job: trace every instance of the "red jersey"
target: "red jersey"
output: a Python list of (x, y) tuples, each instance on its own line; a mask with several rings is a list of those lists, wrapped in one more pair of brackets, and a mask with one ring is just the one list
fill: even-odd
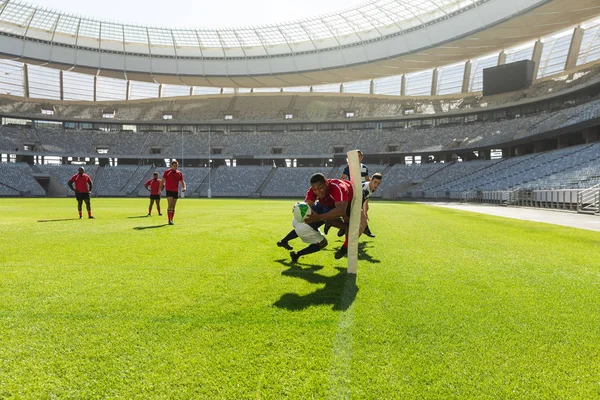
[(75, 184), (75, 188), (76, 192), (83, 193), (88, 193), (89, 191), (89, 185), (87, 185), (92, 183), (92, 181), (88, 174), (81, 174), (77, 173), (70, 178), (69, 182), (74, 182)]
[[(351, 182), (346, 180), (332, 179), (326, 179), (326, 185), (328, 189), (327, 194), (325, 198), (318, 198), (319, 201), (323, 206), (331, 209), (335, 207), (335, 203), (344, 201), (350, 203), (353, 198), (353, 187)], [(316, 201), (317, 197), (312, 188), (309, 188), (304, 199), (307, 201)]]
[(184, 180), (181, 171), (169, 169), (164, 172), (163, 177), (165, 180), (165, 187), (167, 191), (177, 192), (179, 188), (179, 182)]
[(157, 179), (152, 178), (152, 179), (148, 181), (144, 184), (147, 189), (150, 185), (150, 194), (153, 195), (159, 195), (160, 193), (160, 181), (157, 177)]

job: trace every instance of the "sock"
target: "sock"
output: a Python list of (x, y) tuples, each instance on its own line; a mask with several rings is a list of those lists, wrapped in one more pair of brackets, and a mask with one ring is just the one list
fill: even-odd
[(92, 215), (92, 213), (90, 209), (88, 212), (88, 217), (91, 217)]
[(82, 214), (82, 211), (79, 211), (79, 215), (81, 218)]
[(309, 254), (314, 253), (322, 249), (321, 248), (319, 245), (320, 244), (312, 244), (301, 250), (296, 253), (299, 256), (303, 256)]
[(343, 247), (346, 247), (347, 249), (348, 245), (348, 234), (346, 233), (345, 237), (345, 241), (343, 245)]
[(173, 220), (174, 211), (170, 210), (168, 210), (168, 220), (171, 221)]
[(295, 230), (291, 230), (286, 236), (285, 238), (280, 241), (286, 243), (290, 240), (297, 238), (298, 236)]

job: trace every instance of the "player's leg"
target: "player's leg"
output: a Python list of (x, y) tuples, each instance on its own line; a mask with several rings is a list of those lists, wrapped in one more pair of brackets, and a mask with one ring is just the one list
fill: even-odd
[(89, 193), (84, 199), (86, 205), (86, 209), (88, 214), (88, 218), (93, 219), (94, 217), (92, 216), (91, 205), (89, 195)]
[(161, 212), (160, 203), (160, 197), (158, 197), (155, 199), (157, 211), (159, 216), (162, 216)]
[(177, 197), (173, 196), (172, 197), (168, 197), (168, 201), (169, 205), (168, 210), (168, 220), (170, 225), (174, 225), (173, 220), (175, 212), (175, 208), (177, 201)]
[(169, 196), (167, 197), (168, 207), (167, 213), (168, 217), (168, 220), (169, 224), (172, 224), (173, 205), (174, 200), (173, 197)]
[(154, 201), (154, 199), (151, 195), (150, 197), (150, 201), (149, 205), (148, 212), (147, 216), (151, 216), (151, 212), (153, 207)]
[(298, 237), (298, 235), (295, 230), (296, 229), (292, 229), (283, 239), (277, 242), (277, 247), (282, 247), (288, 250), (293, 250), (293, 249), (289, 244), (288, 242)]
[(77, 198), (78, 208), (79, 218), (82, 219), (82, 210), (83, 198), (80, 197), (78, 193), (77, 196), (76, 194)]
[(318, 229), (314, 229), (311, 225), (300, 223), (295, 225), (295, 230), (297, 234), (305, 243), (309, 243), (309, 245), (303, 249), (297, 252), (290, 252), (290, 256), (293, 262), (297, 262), (300, 257), (306, 255), (314, 253), (318, 251), (327, 246), (328, 243), (324, 235)]
[(320, 243), (312, 244), (297, 252), (290, 252), (290, 257), (292, 258), (292, 262), (297, 262), (300, 257), (303, 256), (317, 252), (324, 248), (328, 245), (327, 239), (323, 237), (323, 239)]
[(167, 191), (166, 196), (167, 194), (168, 210), (168, 221), (169, 225), (173, 225), (173, 220), (175, 209), (176, 204), (178, 197), (178, 192), (176, 191)]
[[(335, 259), (339, 259), (347, 255), (348, 249), (348, 234), (347, 234), (349, 227), (349, 216), (350, 202), (347, 209), (346, 213), (348, 214), (343, 217), (344, 226), (343, 231), (345, 235), (345, 239), (344, 243), (340, 249), (335, 253)], [(342, 231), (342, 229), (339, 230)]]

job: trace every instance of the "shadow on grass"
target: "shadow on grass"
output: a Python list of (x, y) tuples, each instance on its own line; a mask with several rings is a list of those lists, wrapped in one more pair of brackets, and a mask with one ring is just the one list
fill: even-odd
[(358, 260), (364, 260), (370, 263), (376, 264), (382, 262), (379, 260), (374, 258), (368, 254), (366, 250), (374, 247), (369, 243), (371, 242), (362, 242), (358, 244)]
[(325, 305), (331, 305), (333, 310), (338, 311), (344, 311), (348, 309), (353, 302), (358, 291), (355, 274), (348, 274), (346, 268), (336, 267), (338, 273), (334, 276), (325, 276), (315, 273), (324, 267), (317, 265), (309, 265), (308, 269), (302, 268), (297, 264), (292, 264), (283, 260), (276, 261), (290, 268), (282, 272), (282, 275), (303, 279), (310, 283), (317, 284), (324, 284), (324, 287), (306, 295), (301, 295), (294, 293), (289, 293), (283, 294), (279, 300), (273, 304), (277, 307), (293, 311), (302, 310), (312, 306)]
[(130, 216), (125, 218), (132, 219), (149, 218), (151, 218), (146, 215), (142, 215), (144, 216)]
[(47, 222), (57, 222), (72, 221), (79, 220), (78, 216), (77, 218), (70, 218), (60, 219), (42, 220), (41, 220), (36, 221), (42, 223)]
[(132, 229), (137, 230), (143, 230), (150, 229), (161, 228), (168, 225), (169, 224), (159, 224), (161, 225), (143, 226), (135, 227)]

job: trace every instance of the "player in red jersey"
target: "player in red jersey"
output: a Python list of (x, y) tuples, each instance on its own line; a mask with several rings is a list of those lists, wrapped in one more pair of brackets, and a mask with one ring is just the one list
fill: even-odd
[(153, 172), (153, 178), (147, 181), (144, 185), (146, 189), (150, 192), (150, 202), (147, 216), (151, 216), (151, 213), (154, 202), (156, 202), (156, 206), (159, 216), (162, 216), (160, 206), (161, 193), (160, 188), (161, 180), (158, 179), (158, 172)]
[(173, 225), (173, 219), (178, 196), (179, 183), (181, 183), (182, 188), (182, 192), (186, 192), (186, 186), (183, 175), (180, 171), (177, 170), (178, 166), (178, 161), (174, 159), (171, 163), (171, 168), (166, 170), (163, 174), (159, 189), (160, 193), (164, 187), (166, 189), (166, 193), (168, 204), (168, 221), (169, 225)]
[[(323, 210), (318, 210), (306, 219), (305, 223), (309, 224), (314, 222), (327, 221), (332, 225), (341, 228), (346, 226), (344, 224), (349, 223), (351, 204), (353, 197), (353, 187), (350, 181), (335, 179), (326, 179), (323, 174), (318, 173), (311, 176), (310, 182), (311, 186), (308, 190), (305, 197), (305, 202), (314, 209), (313, 206), (317, 200)], [(335, 258), (339, 259), (347, 254), (348, 238), (347, 233), (344, 245), (335, 253)], [(341, 218), (342, 222), (337, 220)]]
[(85, 200), (86, 207), (88, 214), (88, 218), (93, 219), (91, 210), (90, 197), (90, 193), (93, 187), (93, 183), (89, 175), (85, 174), (85, 170), (84, 167), (79, 167), (78, 173), (72, 176), (68, 182), (69, 188), (75, 192), (76, 198), (78, 202), (78, 206), (79, 218), (82, 219), (82, 204)]

